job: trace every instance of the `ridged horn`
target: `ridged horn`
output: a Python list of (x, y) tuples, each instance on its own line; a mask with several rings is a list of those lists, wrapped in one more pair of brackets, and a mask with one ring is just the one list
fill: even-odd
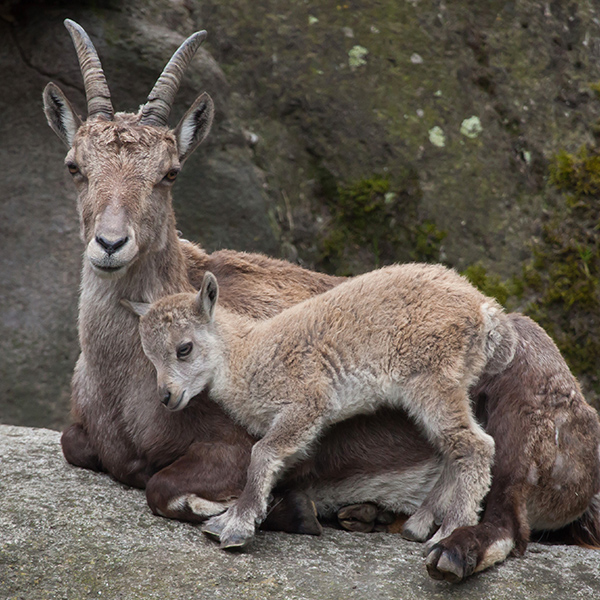
[(174, 99), (181, 82), (184, 72), (199, 47), (206, 37), (207, 33), (203, 30), (193, 34), (185, 40), (169, 61), (149, 95), (146, 103), (141, 110), (140, 124), (158, 126), (167, 126), (169, 116)]
[(110, 93), (97, 52), (91, 40), (83, 28), (79, 24), (67, 18), (64, 23), (73, 41), (77, 54), (83, 78), (88, 108), (88, 117), (102, 116), (109, 120), (113, 120), (114, 112), (110, 97)]

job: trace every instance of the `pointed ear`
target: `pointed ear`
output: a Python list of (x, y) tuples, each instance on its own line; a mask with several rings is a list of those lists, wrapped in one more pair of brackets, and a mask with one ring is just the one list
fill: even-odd
[(216, 278), (212, 273), (207, 271), (204, 276), (203, 282), (201, 288), (196, 297), (196, 311), (201, 316), (206, 316), (209, 322), (212, 321), (214, 315), (214, 311), (218, 298), (218, 284)]
[(180, 121), (174, 132), (177, 140), (180, 161), (183, 162), (204, 139), (209, 132), (211, 127), (214, 115), (214, 105), (212, 99), (207, 93), (203, 93), (196, 100)]
[(62, 141), (71, 148), (74, 137), (82, 122), (60, 88), (53, 83), (48, 83), (44, 90), (43, 96), (44, 104), (44, 111), (49, 125)]
[(139, 317), (145, 316), (149, 310), (151, 305), (147, 303), (134, 302), (124, 299), (120, 300), (121, 305), (128, 309), (131, 312)]

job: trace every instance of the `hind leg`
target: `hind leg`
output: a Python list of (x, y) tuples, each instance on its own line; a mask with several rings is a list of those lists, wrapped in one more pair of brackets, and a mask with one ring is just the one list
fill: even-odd
[(492, 477), (492, 485), (486, 501), (486, 507), (481, 522), (477, 525), (457, 528), (448, 537), (440, 540), (431, 547), (426, 559), (426, 565), (429, 575), (435, 579), (444, 579), (451, 582), (458, 582), (474, 573), (485, 569), (499, 562), (504, 561), (511, 552), (523, 553), (526, 549), (529, 532), (527, 523), (526, 498), (525, 493), (526, 485), (522, 485), (509, 474), (504, 476), (496, 471)]
[(421, 413), (416, 413), (412, 406), (414, 416), (422, 423), (431, 442), (438, 447), (445, 460), (443, 472), (422, 505), (404, 526), (404, 535), (410, 539), (425, 540), (437, 524), (441, 522), (440, 528), (430, 541), (431, 545), (446, 537), (457, 527), (477, 524), (480, 504), (489, 488), (491, 479), (491, 465), (494, 453), (494, 441), (475, 421), (470, 410), (469, 399), (465, 390), (460, 388), (440, 393), (443, 403), (426, 400), (420, 404)]
[[(492, 483), (481, 522), (473, 527), (459, 528), (432, 548), (426, 560), (428, 571), (433, 578), (458, 581), (503, 561), (509, 554), (520, 555), (526, 551), (530, 529), (553, 530), (574, 522), (593, 504), (593, 498), (598, 489), (599, 460), (597, 451), (600, 433), (596, 416), (589, 406), (574, 400), (569, 407), (564, 401), (569, 395), (561, 394), (558, 398), (532, 393), (525, 384), (515, 385), (514, 374), (508, 373), (503, 378), (495, 377), (493, 389), (498, 395), (489, 398), (487, 429), (496, 439), (496, 458), (492, 472)], [(507, 387), (500, 386), (505, 378)]]

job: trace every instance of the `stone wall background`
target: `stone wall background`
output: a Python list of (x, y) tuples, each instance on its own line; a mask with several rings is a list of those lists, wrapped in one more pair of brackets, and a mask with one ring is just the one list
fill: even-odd
[[(594, 140), (600, 105), (592, 86), (600, 80), (600, 7), (594, 2), (523, 1), (453, 2), (430, 0), (287, 3), (266, 1), (158, 0), (51, 2), (6, 1), (0, 4), (0, 155), (5, 175), (0, 201), (0, 422), (60, 428), (68, 422), (69, 377), (77, 355), (76, 312), (81, 249), (73, 188), (63, 166), (64, 148), (45, 123), (40, 95), (47, 81), (56, 81), (81, 111), (86, 106), (74, 49), (61, 21), (67, 16), (81, 23), (96, 43), (117, 110), (136, 110), (178, 44), (195, 29), (206, 28), (210, 34), (183, 83), (172, 117), (173, 125), (200, 92), (207, 90), (217, 102), (217, 120), (208, 141), (190, 158), (174, 191), (179, 228), (210, 250), (225, 247), (266, 252), (316, 267), (349, 275), (394, 260), (441, 260), (461, 270), (476, 264), (504, 280), (518, 274), (531, 257), (531, 243), (540, 237), (544, 215), (555, 211), (562, 198), (548, 182), (549, 161), (562, 149), (572, 152)], [(588, 373), (583, 379), (591, 398), (599, 381)], [(512, 307), (524, 308), (526, 297)]]

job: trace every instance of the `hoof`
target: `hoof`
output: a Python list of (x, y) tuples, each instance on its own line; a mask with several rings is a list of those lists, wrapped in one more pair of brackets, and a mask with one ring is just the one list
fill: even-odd
[(364, 503), (346, 506), (340, 509), (337, 514), (339, 525), (344, 529), (352, 532), (367, 533), (373, 531), (378, 514), (378, 509), (374, 504), (368, 503)]
[(266, 518), (261, 525), (261, 529), (266, 530), (312, 535), (321, 535), (323, 530), (321, 525), (318, 520), (316, 507), (313, 501), (306, 493), (294, 491), (288, 491), (275, 498), (273, 504), (269, 510)]
[(247, 537), (241, 534), (235, 533), (226, 537), (221, 536), (220, 541), (220, 548), (226, 550), (235, 550), (240, 549), (244, 547), (251, 541), (252, 537)]
[(401, 534), (406, 539), (410, 541), (424, 542), (432, 536), (436, 529), (435, 519), (430, 511), (423, 511), (420, 509), (408, 519), (402, 528)]
[(355, 520), (367, 523), (375, 522), (379, 512), (376, 506), (370, 503), (365, 503), (361, 504), (356, 504), (343, 507), (338, 512), (338, 520)]
[(426, 538), (414, 532), (405, 524), (401, 532), (402, 537), (408, 541), (421, 542), (425, 541)]
[(455, 553), (439, 545), (435, 545), (431, 550), (428, 555), (425, 562), (429, 576), (437, 580), (444, 580), (453, 583), (457, 583), (461, 581), (469, 574), (465, 572), (465, 565), (463, 560)]
[(217, 516), (210, 519), (201, 527), (201, 531), (208, 536), (214, 539), (219, 540), (222, 532), (224, 530), (226, 523), (221, 519)]
[(375, 522), (370, 522), (366, 523), (360, 521), (339, 519), (338, 521), (340, 526), (344, 529), (351, 532), (364, 533), (369, 533), (373, 531), (375, 527)]

